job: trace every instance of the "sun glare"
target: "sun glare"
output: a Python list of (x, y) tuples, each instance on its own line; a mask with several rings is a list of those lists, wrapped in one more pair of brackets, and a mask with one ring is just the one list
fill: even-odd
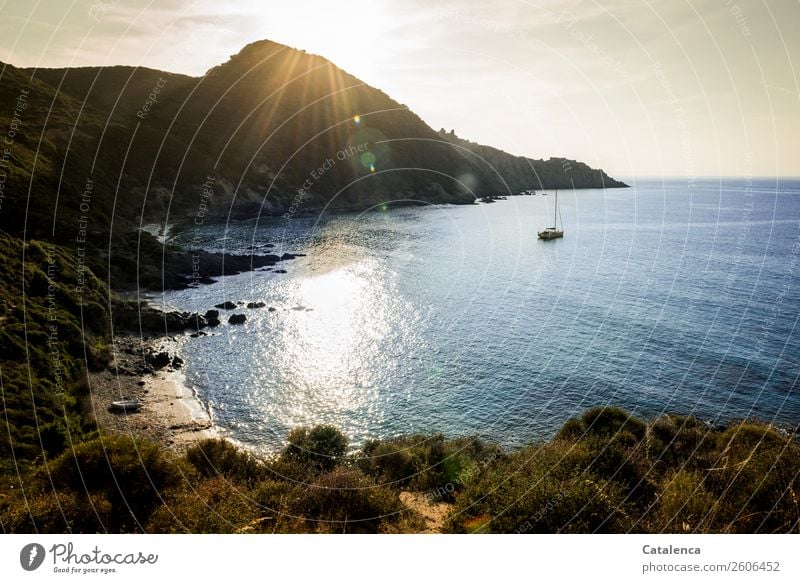
[(293, 308), (292, 320), (284, 344), (287, 359), (292, 363), (292, 383), (326, 401), (331, 409), (349, 409), (364, 398), (363, 389), (353, 382), (360, 372), (368, 369), (361, 360), (370, 358), (370, 346), (374, 346), (383, 337), (386, 327), (385, 317), (375, 307), (374, 294), (367, 274), (359, 273), (357, 266), (350, 265), (302, 281), (296, 293), (299, 304)]
[[(373, 55), (372, 47), (379, 46), (389, 24), (384, 6), (378, 2), (355, 6), (313, 0), (304, 3), (303, 18), (298, 19), (297, 8), (291, 4), (252, 2), (251, 6), (263, 24), (264, 37), (323, 56), (349, 72), (363, 75), (369, 68)], [(290, 21), (294, 25), (286, 27)]]

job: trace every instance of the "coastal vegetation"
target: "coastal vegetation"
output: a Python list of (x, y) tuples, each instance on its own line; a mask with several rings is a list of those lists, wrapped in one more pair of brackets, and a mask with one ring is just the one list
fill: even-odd
[(75, 256), (63, 248), (41, 241), (23, 241), (0, 232), (0, 385), (2, 397), (0, 401), (0, 471), (7, 473), (26, 473), (28, 465), (41, 463), (62, 453), (68, 445), (96, 435), (87, 413), (89, 406), (85, 371), (103, 369), (111, 358), (109, 344), (110, 336), (107, 288), (88, 270), (81, 270)]
[(800, 445), (795, 437), (763, 423), (742, 422), (714, 428), (692, 417), (662, 416), (646, 423), (617, 408), (596, 408), (567, 423), (552, 440), (509, 452), (475, 439), (446, 439), (440, 435), (417, 435), (370, 442), (348, 453), (346, 437), (329, 425), (293, 431), (283, 452), (263, 460), (223, 439), (206, 439), (179, 456), (155, 444), (121, 435), (95, 436), (45, 463), (5, 477), (0, 496), (0, 523), (6, 532), (299, 533), (415, 533), (427, 528), (423, 516), (403, 503), (403, 493), (413, 492), (428, 504), (446, 504), (447, 514), (437, 531), (455, 533), (598, 533), (653, 532), (797, 533), (800, 519), (799, 489)]

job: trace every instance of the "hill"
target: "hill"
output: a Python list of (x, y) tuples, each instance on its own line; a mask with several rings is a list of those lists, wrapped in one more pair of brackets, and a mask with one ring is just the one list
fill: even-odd
[(89, 230), (101, 239), (114, 227), (126, 229), (143, 221), (176, 221), (196, 218), (254, 217), (260, 212), (314, 211), (326, 207), (353, 209), (395, 201), (467, 203), (484, 194), (513, 193), (521, 189), (561, 187), (594, 188), (625, 186), (599, 171), (569, 160), (531, 160), (436, 132), (408, 108), (321, 57), (268, 41), (252, 43), (200, 78), (126, 66), (56, 69), (20, 69), (4, 64), (0, 78), (0, 129), (18, 128), (9, 152), (0, 227), (10, 232), (43, 235), (55, 229), (73, 239), (77, 220), (88, 218)]
[(488, 183), (493, 185), (495, 190), (501, 193), (516, 193), (523, 190), (536, 189), (549, 189), (617, 188), (628, 186), (608, 176), (601, 170), (596, 170), (581, 162), (564, 158), (534, 159), (513, 155), (493, 147), (479, 144), (459, 138), (454, 131), (447, 132), (442, 128), (439, 132), (440, 138), (452, 144), (466, 156), (472, 156), (496, 171), (495, 180)]

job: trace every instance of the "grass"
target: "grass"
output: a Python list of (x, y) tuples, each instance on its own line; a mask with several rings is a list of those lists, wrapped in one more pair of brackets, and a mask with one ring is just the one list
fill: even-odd
[(422, 492), (430, 503), (449, 502), (445, 533), (717, 533), (797, 532), (800, 447), (796, 437), (760, 423), (740, 422), (725, 428), (710, 428), (692, 418), (664, 417), (645, 422), (618, 411), (591, 410), (580, 419), (582, 431), (570, 420), (553, 440), (508, 452), (472, 439), (447, 440), (440, 435), (419, 435), (369, 442), (355, 453), (342, 453), (346, 438), (333, 427), (323, 426), (293, 431), (283, 451), (269, 459), (259, 459), (223, 440), (204, 440), (179, 457), (155, 445), (120, 436), (91, 439), (20, 476), (25, 488), (14, 487), (15, 477), (6, 474), (0, 496), (0, 521), (7, 532), (62, 532), (379, 533), (420, 531), (424, 522), (400, 501), (401, 491)]
[(86, 393), (85, 374), (87, 369), (100, 369), (108, 363), (110, 356), (108, 345), (108, 314), (104, 307), (107, 297), (106, 288), (89, 271), (85, 272), (81, 288), (75, 255), (62, 248), (38, 240), (25, 243), (0, 231), (0, 385), (3, 394), (0, 403), (0, 470), (10, 471), (15, 465), (36, 463), (60, 454), (71, 441), (79, 441), (92, 435), (94, 430), (82, 406)]

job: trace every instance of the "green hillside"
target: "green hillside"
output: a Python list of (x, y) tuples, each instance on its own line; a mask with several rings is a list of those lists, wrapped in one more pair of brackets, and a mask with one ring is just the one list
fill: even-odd
[(100, 239), (112, 229), (129, 228), (140, 222), (191, 219), (207, 207), (215, 218), (256, 216), (259, 212), (314, 211), (324, 207), (359, 208), (392, 201), (471, 203), (477, 195), (516, 192), (523, 188), (624, 186), (578, 162), (530, 160), (437, 133), (406, 107), (322, 58), (269, 41), (250, 44), (229, 60), (197, 78), (142, 68), (116, 66), (63, 69), (18, 69), (5, 64), (0, 77), (0, 128), (10, 128), (18, 97), (27, 90), (26, 105), (10, 156), (0, 227), (9, 232), (41, 234), (53, 228), (72, 240), (89, 180), (93, 186), (89, 229)]
[(88, 418), (86, 371), (105, 367), (110, 357), (108, 342), (109, 321), (107, 309), (108, 292), (89, 270), (84, 270), (78, 257), (62, 248), (43, 241), (31, 241), (24, 243), (0, 232), (0, 385), (3, 391), (0, 406), (0, 471), (7, 471), (60, 454), (72, 442), (78, 441), (91, 434), (94, 428)]

